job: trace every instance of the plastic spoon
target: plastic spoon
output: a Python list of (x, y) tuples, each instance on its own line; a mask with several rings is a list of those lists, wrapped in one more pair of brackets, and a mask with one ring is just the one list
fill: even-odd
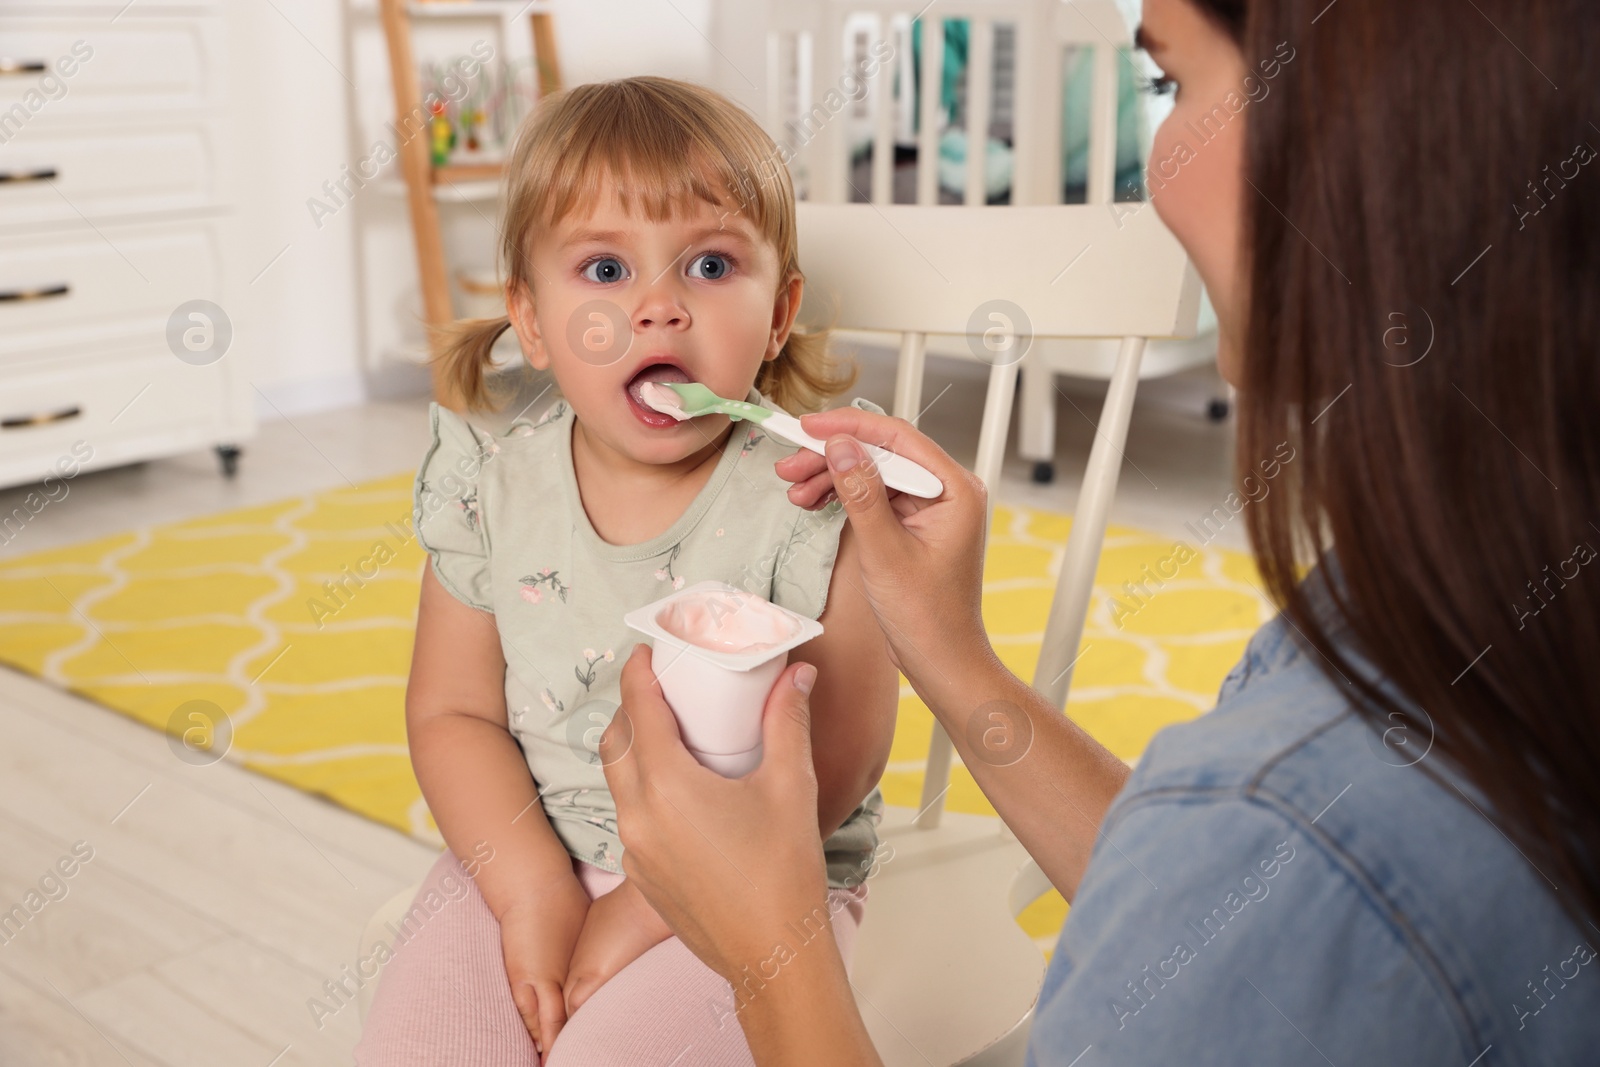
[[(718, 413), (759, 424), (765, 429), (794, 444), (825, 456), (824, 443), (805, 432), (798, 419), (785, 413), (746, 402), (724, 399), (699, 383), (654, 382), (645, 384), (641, 390), (642, 399), (651, 408), (682, 421), (707, 414)], [(880, 447), (862, 442), (887, 486), (920, 498), (933, 499), (943, 494), (943, 484), (934, 474), (915, 462)]]

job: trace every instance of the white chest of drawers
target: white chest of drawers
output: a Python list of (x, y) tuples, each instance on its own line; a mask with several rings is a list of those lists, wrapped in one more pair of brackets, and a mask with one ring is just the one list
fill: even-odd
[(169, 338), (169, 322), (181, 306), (201, 299), (226, 310), (222, 247), (225, 237), (223, 3), (137, 2), (40, 3), (0, 0), (0, 486), (38, 481), (72, 456), (78, 468), (106, 467), (215, 445), (229, 461), (254, 426), (247, 380), (234, 355), (206, 350), (207, 323), (179, 315), (184, 328), (198, 326), (180, 360)]

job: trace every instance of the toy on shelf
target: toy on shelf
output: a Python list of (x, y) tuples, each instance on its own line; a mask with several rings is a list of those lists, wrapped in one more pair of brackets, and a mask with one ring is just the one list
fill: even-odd
[(444, 101), (435, 99), (431, 105), (430, 136), (431, 156), (434, 167), (442, 167), (446, 165), (457, 142), (455, 130), (447, 114), (447, 107)]
[[(511, 4), (424, 2), (420, 0), (375, 0), (387, 47), (401, 175), (409, 213), (429, 347), (437, 345), (437, 330), (454, 320), (451, 278), (440, 215), (440, 202), (482, 199), (498, 186), (515, 132), (529, 105), (563, 88), (550, 0), (516, 0), (515, 15)], [(470, 55), (456, 55), (446, 64), (417, 55), (416, 17), (420, 14), (431, 23), (455, 14), (469, 20), (495, 15), (501, 31), (471, 45)], [(508, 29), (525, 15), (532, 34), (533, 59), (514, 58), (508, 51)], [(434, 397), (447, 408), (461, 406), (453, 384), (434, 370)]]
[(499, 161), (508, 153), (510, 141), (523, 115), (538, 100), (537, 65), (529, 61), (479, 63), (462, 56), (440, 63), (419, 64), (419, 81), (428, 104), (430, 158), (434, 167)]

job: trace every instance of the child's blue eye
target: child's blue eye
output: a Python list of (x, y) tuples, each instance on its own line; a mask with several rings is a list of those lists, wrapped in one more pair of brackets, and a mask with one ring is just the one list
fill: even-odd
[(627, 271), (623, 264), (614, 257), (602, 256), (594, 259), (585, 264), (582, 269), (583, 276), (588, 280), (600, 283), (611, 283), (623, 280), (627, 277)]
[(732, 270), (732, 261), (726, 256), (714, 253), (708, 253), (700, 256), (691, 261), (688, 267), (689, 276), (710, 280), (717, 280), (726, 276)]

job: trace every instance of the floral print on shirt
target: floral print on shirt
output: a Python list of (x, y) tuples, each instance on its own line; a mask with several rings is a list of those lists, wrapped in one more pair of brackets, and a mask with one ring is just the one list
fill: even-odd
[(533, 428), (541, 427), (547, 423), (559, 418), (567, 411), (567, 403), (563, 400), (557, 400), (546, 412), (542, 414), (534, 424)]
[(614, 650), (608, 648), (602, 653), (598, 653), (593, 649), (584, 649), (582, 655), (586, 662), (584, 667), (575, 667), (574, 671), (579, 682), (583, 685), (586, 692), (590, 690), (596, 678), (596, 665), (602, 661), (608, 663), (613, 662), (615, 658)]
[[(453, 502), (458, 509), (467, 528), (474, 533), (479, 532), (481, 522), (478, 500), (478, 491), (475, 485), (463, 495), (455, 497)], [(443, 496), (428, 483), (423, 481), (417, 493), (419, 503), (413, 514), (413, 524), (420, 524), (424, 518), (420, 502), (431, 496), (436, 497)]]
[(681, 552), (682, 546), (681, 542), (671, 548), (665, 566), (656, 570), (654, 576), (657, 581), (669, 581), (673, 590), (682, 589), (685, 579), (681, 576), (674, 576), (673, 571), (673, 563)]
[(536, 574), (523, 576), (518, 582), (521, 586), (520, 593), (523, 600), (533, 604), (542, 602), (544, 595), (543, 586), (549, 586), (551, 591), (556, 594), (563, 603), (568, 599), (569, 587), (560, 581), (558, 572), (549, 567), (544, 567)]
[(477, 533), (480, 523), (480, 517), (478, 507), (478, 495), (475, 487), (470, 493), (460, 498), (458, 504), (462, 510), (469, 530)]

